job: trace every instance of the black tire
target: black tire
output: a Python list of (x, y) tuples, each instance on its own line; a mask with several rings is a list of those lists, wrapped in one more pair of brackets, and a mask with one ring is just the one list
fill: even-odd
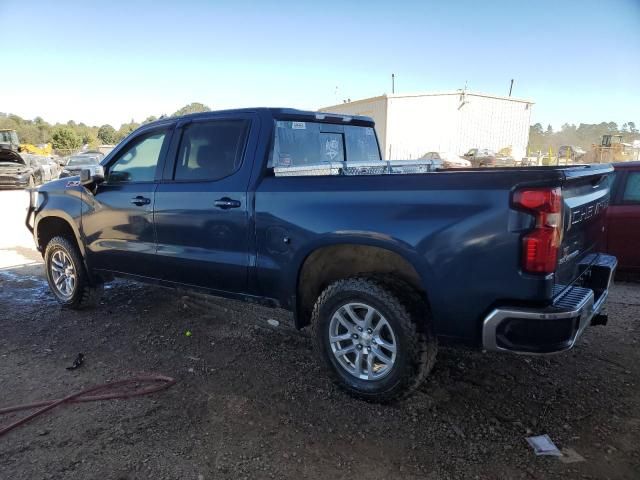
[[(437, 341), (431, 330), (431, 316), (427, 305), (420, 295), (407, 284), (391, 278), (357, 277), (337, 281), (325, 289), (317, 300), (312, 313), (312, 326), (316, 352), (331, 379), (342, 389), (354, 397), (373, 402), (385, 403), (403, 398), (416, 389), (424, 380), (435, 364), (437, 349)], [(361, 303), (373, 307), (384, 317), (395, 335), (397, 348), (395, 360), (387, 375), (379, 379), (364, 379), (358, 378), (344, 368), (333, 352), (329, 338), (332, 318), (336, 312), (348, 303)]]
[[(50, 240), (46, 247), (44, 257), (46, 274), (50, 289), (59, 303), (72, 309), (80, 309), (97, 306), (103, 290), (103, 284), (99, 282), (92, 282), (87, 272), (80, 252), (74, 241), (68, 239), (62, 236), (56, 236)], [(63, 293), (55, 283), (54, 276), (52, 258), (58, 252), (59, 255), (63, 253), (70, 260), (75, 276), (75, 282), (71, 295), (64, 295)]]

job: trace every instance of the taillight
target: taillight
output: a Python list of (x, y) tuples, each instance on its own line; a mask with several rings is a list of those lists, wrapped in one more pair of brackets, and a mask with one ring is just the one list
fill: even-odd
[(562, 239), (562, 194), (560, 188), (542, 188), (538, 189), (522, 189), (513, 193), (513, 202), (517, 207), (534, 215), (536, 220), (534, 229), (523, 237), (522, 269), (530, 273), (541, 273), (546, 274), (555, 272), (558, 256), (558, 252)]

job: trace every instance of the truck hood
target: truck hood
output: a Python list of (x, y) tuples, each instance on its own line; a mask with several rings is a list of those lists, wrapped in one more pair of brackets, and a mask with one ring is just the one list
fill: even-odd
[(79, 188), (79, 176), (75, 176), (71, 177), (65, 177), (50, 181), (40, 186), (38, 190), (43, 192), (52, 191), (59, 191), (64, 190), (70, 188)]
[(4, 149), (0, 149), (0, 163), (7, 163), (25, 165), (24, 159), (17, 153), (11, 150)]

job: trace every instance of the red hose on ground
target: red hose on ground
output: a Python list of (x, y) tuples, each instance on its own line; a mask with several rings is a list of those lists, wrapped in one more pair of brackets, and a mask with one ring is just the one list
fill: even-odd
[[(28, 404), (14, 406), (0, 409), (0, 415), (18, 411), (27, 410), (39, 407), (44, 407), (35, 412), (1, 429), (0, 430), (0, 437), (17, 427), (54, 408), (65, 403), (76, 403), (136, 397), (153, 393), (166, 389), (175, 384), (176, 380), (170, 377), (159, 375), (149, 375), (147, 376), (139, 376), (107, 383), (88, 388), (60, 399), (44, 401)], [(98, 395), (96, 393), (102, 391), (130, 385), (138, 384), (141, 383), (157, 383), (157, 385), (136, 390), (113, 393), (105, 393)], [(92, 393), (95, 395), (86, 395)]]

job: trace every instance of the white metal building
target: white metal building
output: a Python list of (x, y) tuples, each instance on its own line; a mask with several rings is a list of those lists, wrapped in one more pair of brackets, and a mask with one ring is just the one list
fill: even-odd
[(469, 92), (455, 91), (415, 94), (400, 94), (384, 95), (323, 108), (319, 111), (370, 116), (375, 120), (377, 133), (384, 159), (416, 159), (431, 151), (451, 152), (461, 155), (472, 148), (488, 148), (496, 151), (511, 146), (513, 158), (518, 159), (526, 156), (527, 150), (532, 102), (528, 100)]

